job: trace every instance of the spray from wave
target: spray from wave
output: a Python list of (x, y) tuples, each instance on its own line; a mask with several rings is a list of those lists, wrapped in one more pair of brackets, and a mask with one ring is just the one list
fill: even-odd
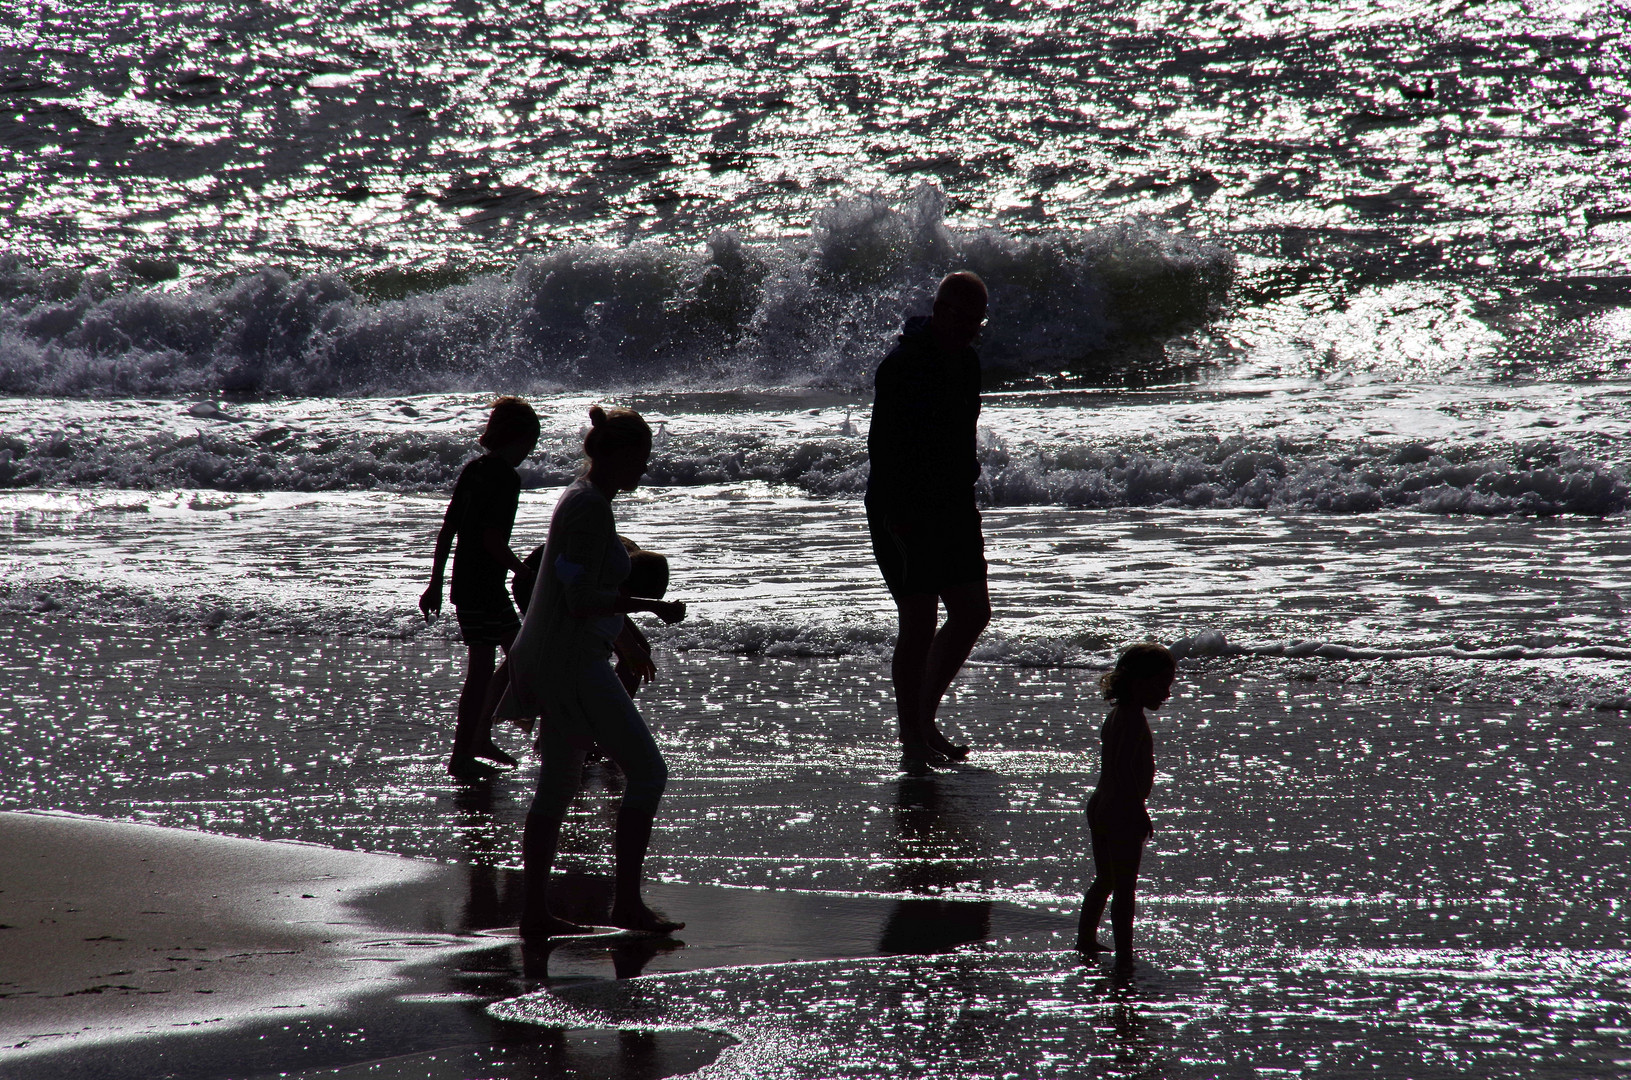
[(862, 386), (904, 315), (925, 309), (936, 280), (950, 268), (971, 268), (987, 279), (995, 300), (983, 355), (988, 368), (1005, 374), (1054, 373), (1096, 366), (1110, 376), (1138, 378), (1138, 365), (1164, 370), (1159, 343), (1218, 314), (1233, 274), (1233, 259), (1222, 249), (1132, 221), (1101, 229), (1016, 236), (993, 229), (965, 232), (946, 227), (942, 192), (925, 186), (900, 210), (871, 195), (835, 202), (818, 214), (808, 238), (752, 243), (733, 231), (717, 232), (701, 252), (650, 243), (620, 248), (574, 245), (522, 260), (510, 273), (481, 276), (390, 299), (337, 273), (297, 277), (273, 267), (183, 288), (163, 288), (0, 260), (0, 393), (109, 396), (227, 393), (297, 396), (505, 388), (535, 392), (580, 387)]

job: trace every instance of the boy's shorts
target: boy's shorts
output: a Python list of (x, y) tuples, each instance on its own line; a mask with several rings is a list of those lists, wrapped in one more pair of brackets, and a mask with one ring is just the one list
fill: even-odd
[(971, 506), (965, 509), (916, 520), (904, 536), (890, 528), (887, 515), (868, 509), (868, 523), (875, 557), (892, 596), (939, 595), (950, 588), (987, 580), (987, 566), (984, 556), (980, 514)]
[(506, 645), (520, 629), (520, 620), (508, 597), (499, 595), (480, 605), (460, 605), (456, 607), (456, 615), (463, 641), (469, 646), (501, 647)]

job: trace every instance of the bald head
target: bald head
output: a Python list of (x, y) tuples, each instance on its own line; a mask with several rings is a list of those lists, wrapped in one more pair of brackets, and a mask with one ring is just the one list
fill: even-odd
[(969, 271), (957, 271), (946, 276), (939, 285), (933, 307), (932, 330), (938, 345), (945, 350), (950, 351), (968, 347), (978, 334), (986, 316), (988, 297), (986, 286), (977, 275)]

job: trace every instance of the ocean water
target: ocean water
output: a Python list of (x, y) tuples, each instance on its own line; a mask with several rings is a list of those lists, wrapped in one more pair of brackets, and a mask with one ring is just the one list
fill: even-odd
[[(1615, 1075), (1630, 1067), (1631, 979), (1624, 943), (1631, 569), (1631, 159), (1625, 6), (1605, 3), (742, 3), (198, 3), (7, 4), (0, 27), (0, 424), (0, 725), (17, 754), (0, 776), (0, 806), (54, 808), (490, 865), (514, 863), (525, 776), (472, 804), (438, 773), (461, 652), (450, 625), (414, 613), (441, 507), (495, 392), (525, 393), (540, 408), (545, 435), (526, 466), (516, 545), (541, 543), (554, 492), (575, 474), (589, 404), (634, 403), (660, 430), (646, 486), (617, 505), (622, 531), (669, 555), (692, 618), (655, 634), (665, 672), (647, 707), (675, 773), (652, 871), (670, 882), (1069, 907), (1081, 881), (1098, 670), (1122, 644), (1155, 635), (1186, 656), (1179, 695), (1160, 722), (1145, 974), (1118, 984), (1066, 954), (987, 943), (949, 957), (665, 975), (649, 983), (566, 988), (499, 1008), (544, 1024), (721, 1030), (739, 1041), (706, 1075)], [(944, 272), (977, 269), (991, 286), (980, 482), (996, 616), (946, 714), (981, 748), (970, 767), (903, 779), (888, 748), (886, 659), (894, 622), (860, 520), (872, 367)], [(571, 858), (595, 870), (615, 778), (601, 778), (575, 808)]]

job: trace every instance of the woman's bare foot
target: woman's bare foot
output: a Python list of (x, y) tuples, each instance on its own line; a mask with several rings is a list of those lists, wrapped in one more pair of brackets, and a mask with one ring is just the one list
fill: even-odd
[(903, 739), (901, 743), (901, 751), (903, 756), (910, 759), (925, 760), (937, 756), (925, 741), (918, 739)]
[(910, 729), (903, 725), (900, 731), (903, 754), (906, 758), (926, 761), (940, 759), (959, 761), (966, 759), (970, 751), (969, 746), (952, 744), (932, 721), (924, 727)]
[(1089, 938), (1079, 936), (1076, 941), (1075, 947), (1077, 951), (1085, 953), (1102, 953), (1111, 951), (1111, 948), (1095, 937)]
[(609, 925), (641, 933), (666, 934), (682, 929), (686, 923), (667, 919), (648, 908), (642, 902), (637, 905), (614, 906), (609, 918)]
[(966, 759), (970, 752), (970, 746), (951, 743), (935, 725), (930, 724), (926, 733), (926, 742), (930, 749), (951, 761), (960, 761)]
[(472, 756), (489, 760), (507, 766), (514, 767), (519, 764), (518, 760), (500, 748), (490, 740), (479, 746), (472, 752)]
[(1117, 952), (1113, 970), (1119, 974), (1128, 974), (1133, 972), (1136, 966), (1134, 956), (1131, 952)]
[(551, 915), (535, 920), (523, 922), (520, 927), (520, 935), (525, 941), (541, 941), (555, 937), (591, 934), (596, 932), (595, 928), (565, 920)]
[(498, 774), (496, 769), (478, 760), (474, 756), (461, 754), (450, 758), (448, 765), (448, 773), (456, 779), (467, 781), (478, 781), (491, 779)]

